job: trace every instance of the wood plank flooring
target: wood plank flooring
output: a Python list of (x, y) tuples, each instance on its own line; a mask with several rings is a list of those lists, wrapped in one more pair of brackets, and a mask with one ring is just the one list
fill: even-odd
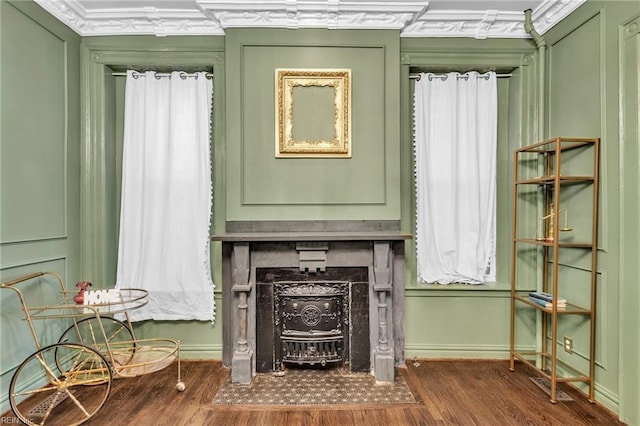
[(575, 400), (551, 404), (548, 396), (528, 378), (535, 377), (535, 372), (525, 365), (517, 364), (515, 373), (508, 370), (508, 361), (418, 360), (419, 366), (408, 360), (406, 368), (399, 369), (419, 403), (413, 404), (375, 406), (351, 405), (293, 407), (251, 406), (215, 406), (211, 403), (217, 391), (230, 372), (218, 361), (182, 361), (181, 373), (187, 389), (182, 394), (175, 390), (176, 370), (173, 366), (158, 372), (136, 378), (114, 380), (110, 396), (102, 408), (86, 425), (199, 425), (252, 426), (307, 425), (338, 426), (361, 425), (371, 426), (434, 425), (488, 425), (492, 426), (525, 425), (612, 425), (621, 424), (615, 415), (601, 405), (589, 403), (582, 393), (566, 385), (561, 388)]

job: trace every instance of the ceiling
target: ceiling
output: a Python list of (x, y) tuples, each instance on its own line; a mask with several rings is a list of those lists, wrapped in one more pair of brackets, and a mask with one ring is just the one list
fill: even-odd
[(523, 26), (525, 10), (531, 9), (534, 27), (538, 33), (543, 34), (587, 0), (431, 0), (248, 0), (34, 0), (81, 36), (123, 35), (223, 35), (227, 28), (269, 28), (388, 29), (400, 30), (401, 37), (466, 37), (479, 39), (494, 38), (528, 38)]

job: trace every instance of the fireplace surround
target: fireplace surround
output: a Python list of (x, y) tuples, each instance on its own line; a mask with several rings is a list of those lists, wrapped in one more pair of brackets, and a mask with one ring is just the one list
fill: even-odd
[(395, 221), (284, 222), (227, 222), (225, 234), (213, 236), (213, 240), (222, 242), (222, 282), (223, 364), (231, 368), (231, 379), (234, 383), (249, 384), (257, 373), (280, 369), (285, 365), (324, 365), (333, 363), (347, 366), (353, 371), (368, 371), (380, 382), (394, 382), (394, 367), (404, 364), (404, 242), (411, 235), (399, 232), (399, 223)]

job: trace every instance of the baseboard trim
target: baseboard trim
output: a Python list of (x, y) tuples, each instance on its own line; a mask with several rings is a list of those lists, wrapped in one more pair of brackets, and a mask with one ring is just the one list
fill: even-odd
[(180, 352), (181, 359), (190, 360), (222, 360), (222, 344), (210, 345), (187, 344), (181, 343)]

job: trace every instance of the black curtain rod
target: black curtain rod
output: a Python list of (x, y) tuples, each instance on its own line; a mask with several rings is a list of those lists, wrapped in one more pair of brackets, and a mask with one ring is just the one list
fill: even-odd
[[(497, 79), (498, 78), (507, 78), (512, 76), (512, 74), (496, 74)], [(410, 79), (414, 79), (418, 81), (420, 80), (421, 76), (420, 74), (416, 75), (410, 75), (409, 77)], [(434, 73), (434, 77), (437, 78), (442, 78), (446, 77), (446, 75)], [(457, 77), (460, 78), (466, 78), (463, 74)]]
[[(157, 77), (167, 77), (171, 76), (171, 73), (167, 72), (164, 73), (160, 72), (156, 72), (155, 75)], [(128, 74), (125, 72), (114, 72), (113, 71), (112, 76), (125, 76)], [(144, 72), (133, 71), (139, 76), (144, 76)], [(206, 76), (207, 78), (211, 78), (213, 77), (213, 73), (207, 73)], [(180, 72), (186, 76), (187, 77), (189, 73), (185, 72)]]

